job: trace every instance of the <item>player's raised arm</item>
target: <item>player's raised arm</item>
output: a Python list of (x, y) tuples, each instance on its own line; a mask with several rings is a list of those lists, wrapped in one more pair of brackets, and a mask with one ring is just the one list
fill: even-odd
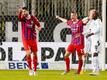
[(61, 17), (57, 15), (56, 14), (56, 18), (62, 21), (63, 22), (67, 22), (67, 19)]
[(17, 16), (22, 12), (22, 8), (20, 7), (17, 11), (17, 13), (16, 11)]
[(20, 21), (24, 20), (24, 15), (22, 13), (23, 9), (20, 7), (16, 13), (18, 17), (18, 18)]
[(82, 19), (83, 24), (87, 24), (89, 20), (89, 19), (90, 18), (86, 17)]

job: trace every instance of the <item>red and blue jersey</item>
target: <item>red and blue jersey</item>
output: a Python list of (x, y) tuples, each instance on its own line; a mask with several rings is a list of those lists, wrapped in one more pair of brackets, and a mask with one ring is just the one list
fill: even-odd
[(29, 19), (24, 18), (26, 17), (21, 17), (21, 12), (18, 16), (18, 17), (21, 22), (22, 28), (22, 39), (28, 40), (32, 40), (36, 39), (36, 34), (35, 25), (37, 25), (37, 27), (40, 27), (40, 24), (37, 18), (31, 15), (31, 18)]
[[(73, 45), (84, 45), (84, 37), (82, 33), (83, 33), (83, 23), (82, 20), (79, 20), (78, 22), (75, 23), (74, 24), (72, 20), (68, 20), (67, 23), (70, 26), (70, 29), (71, 29), (71, 35), (72, 35), (71, 44), (73, 44)], [(79, 37), (78, 35), (80, 35)], [(77, 36), (78, 36), (78, 37)]]

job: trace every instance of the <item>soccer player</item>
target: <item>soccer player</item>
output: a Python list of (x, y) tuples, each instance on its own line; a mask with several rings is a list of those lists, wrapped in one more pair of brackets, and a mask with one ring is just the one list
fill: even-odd
[(79, 60), (78, 62), (79, 66), (78, 64), (78, 69), (76, 73), (79, 74), (80, 74), (83, 63), (82, 56), (84, 53), (83, 48), (84, 50), (84, 35), (82, 34), (83, 32), (83, 24), (87, 22), (85, 19), (85, 21), (81, 20), (80, 21), (77, 17), (77, 13), (74, 11), (72, 11), (70, 17), (71, 15), (71, 20), (69, 20), (62, 18), (58, 16), (55, 17), (66, 23), (68, 24), (66, 25), (69, 25), (70, 30), (71, 28), (71, 33), (72, 37), (71, 42), (68, 46), (66, 50), (66, 52), (64, 56), (64, 59), (66, 63), (66, 70), (61, 74), (65, 74), (69, 72), (70, 70), (70, 62), (69, 55), (72, 53), (74, 53), (74, 51), (77, 51), (78, 56)]
[(100, 19), (98, 19), (98, 14), (96, 10), (95, 9), (91, 9), (89, 13), (89, 17), (87, 18), (89, 18), (89, 22), (87, 23), (86, 27), (88, 27), (87, 33), (88, 33), (86, 36), (87, 40), (90, 39), (90, 42), (88, 42), (88, 46), (92, 46), (90, 47), (91, 49), (90, 48), (93, 58), (92, 59), (93, 69), (92, 73), (89, 74), (92, 75), (98, 75), (99, 73), (99, 64), (98, 55), (100, 51), (99, 52), (100, 42), (100, 38), (101, 34), (100, 36), (101, 28), (101, 24), (102, 24)]
[[(23, 44), (26, 54), (26, 60), (28, 64), (29, 72), (30, 77), (31, 75), (35, 75), (36, 73), (38, 60), (37, 62), (37, 50), (38, 52), (37, 43), (36, 36), (36, 32), (35, 28), (40, 31), (41, 29), (40, 23), (39, 23), (38, 19), (34, 16), (29, 14), (29, 13), (26, 7), (23, 7), (19, 9), (17, 15), (18, 15), (18, 19), (21, 21), (22, 29), (22, 40)], [(34, 69), (33, 71), (32, 67), (32, 61), (33, 61)], [(33, 53), (33, 60), (31, 58), (31, 53)]]

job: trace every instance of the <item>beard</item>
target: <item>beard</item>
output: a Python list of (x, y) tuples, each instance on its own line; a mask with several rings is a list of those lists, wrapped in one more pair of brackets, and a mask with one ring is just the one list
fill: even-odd
[(23, 16), (28, 17), (28, 13), (27, 13)]

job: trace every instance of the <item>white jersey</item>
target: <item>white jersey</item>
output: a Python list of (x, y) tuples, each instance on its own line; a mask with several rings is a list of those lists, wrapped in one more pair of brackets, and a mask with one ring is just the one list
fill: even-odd
[[(84, 35), (86, 35), (90, 33), (94, 33), (94, 35), (93, 35), (87, 39), (85, 37), (85, 50), (86, 48), (85, 52), (91, 52), (88, 50), (91, 50), (92, 53), (97, 52), (98, 52), (98, 47), (100, 43), (100, 37), (101, 35), (100, 34), (101, 30), (100, 32), (101, 28), (101, 24), (102, 26), (101, 21), (100, 19), (95, 19), (97, 20), (90, 20), (86, 25), (84, 28)], [(88, 47), (87, 48), (87, 46), (88, 46)], [(90, 48), (91, 48), (92, 49), (90, 49)]]
[(92, 20), (92, 22), (89, 29), (92, 31), (90, 32), (95, 34), (91, 36), (92, 41), (96, 42), (94, 41), (100, 41), (100, 37), (101, 35), (100, 34), (101, 30), (101, 26), (102, 24), (100, 19), (95, 19), (97, 20)]
[(86, 25), (85, 27), (84, 25), (84, 32), (83, 33), (85, 36), (90, 33), (94, 33), (93, 37), (92, 35), (91, 37), (96, 40), (99, 40), (101, 38), (98, 36), (102, 36), (100, 34), (101, 26), (102, 24), (100, 19), (95, 19), (97, 20), (90, 20)]

